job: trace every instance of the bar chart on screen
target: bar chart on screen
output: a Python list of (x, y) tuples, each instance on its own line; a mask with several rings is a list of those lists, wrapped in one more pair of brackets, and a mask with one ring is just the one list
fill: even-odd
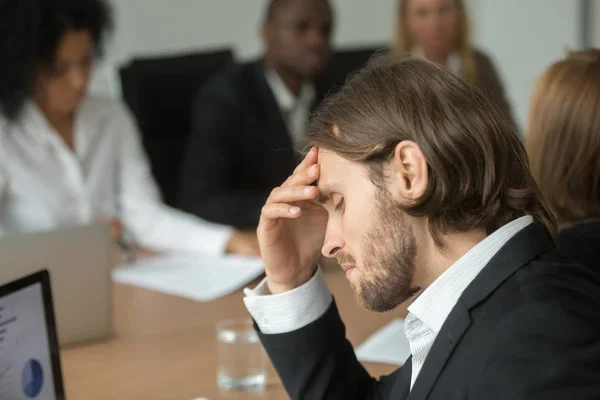
[(0, 398), (4, 398), (5, 395), (9, 393), (7, 389), (15, 384), (13, 377), (13, 373), (14, 371), (12, 357), (10, 354), (10, 346), (9, 339), (12, 338), (11, 332), (14, 328), (14, 324), (17, 322), (17, 318), (13, 313), (12, 308), (0, 304)]
[(4, 306), (0, 306), (0, 346), (5, 340), (6, 335), (10, 325), (17, 321), (17, 316), (10, 316), (7, 309), (6, 310)]

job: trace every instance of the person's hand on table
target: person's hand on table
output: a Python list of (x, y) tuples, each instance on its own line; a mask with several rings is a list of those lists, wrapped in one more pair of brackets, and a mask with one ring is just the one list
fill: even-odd
[(124, 226), (118, 218), (106, 218), (99, 221), (109, 224), (111, 237), (116, 246), (115, 265), (121, 265), (129, 263), (134, 260), (153, 257), (154, 257), (160, 254), (156, 251), (135, 245), (125, 244), (124, 237), (123, 237), (125, 230)]
[(110, 230), (113, 241), (118, 242), (123, 234), (124, 230), (123, 226), (119, 219), (115, 218), (107, 218), (109, 219), (105, 219), (101, 220), (101, 221), (110, 225)]
[(314, 273), (324, 240), (328, 217), (326, 210), (314, 201), (318, 194), (318, 188), (310, 185), (319, 178), (320, 172), (317, 162), (319, 149), (313, 148), (295, 170), (293, 174), (280, 186), (273, 190), (262, 210), (260, 221), (257, 232), (262, 257), (264, 261), (268, 287), (272, 294), (282, 293), (300, 286), (309, 281)]
[(234, 254), (252, 256), (260, 256), (260, 252), (257, 235), (255, 231), (249, 231), (235, 230), (230, 237), (227, 244), (226, 253), (230, 254)]
[(100, 218), (96, 221), (108, 224), (110, 228), (110, 235), (113, 242), (114, 256), (114, 262), (114, 266), (126, 264), (129, 260), (130, 257), (121, 244), (121, 240), (124, 232), (124, 228), (122, 222), (117, 218)]

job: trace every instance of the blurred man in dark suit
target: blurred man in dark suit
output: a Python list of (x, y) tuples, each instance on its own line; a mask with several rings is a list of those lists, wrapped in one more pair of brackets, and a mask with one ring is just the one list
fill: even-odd
[(243, 228), (253, 228), (257, 226), (261, 208), (273, 187), (279, 186), (293, 170), (298, 160), (296, 150), (302, 146), (310, 112), (322, 96), (322, 91), (315, 87), (313, 79), (326, 66), (330, 53), (330, 39), (332, 28), (332, 11), (328, 0), (274, 0), (269, 3), (262, 30), (265, 52), (260, 60), (232, 67), (216, 77), (199, 91), (192, 110), (193, 127), (183, 160), (179, 194), (179, 207), (208, 220)]

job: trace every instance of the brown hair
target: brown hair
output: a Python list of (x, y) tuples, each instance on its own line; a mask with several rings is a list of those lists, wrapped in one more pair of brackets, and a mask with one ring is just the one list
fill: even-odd
[[(459, 16), (459, 21), (455, 41), (453, 48), (460, 56), (462, 63), (464, 78), (470, 82), (477, 83), (477, 70), (475, 60), (474, 50), (471, 41), (469, 20), (467, 11), (463, 0), (453, 0)], [(397, 16), (395, 28), (395, 36), (393, 46), (393, 51), (399, 55), (404, 55), (414, 50), (414, 42), (408, 29), (408, 25), (406, 22), (408, 3), (409, 0), (399, 0)]]
[(538, 80), (530, 103), (526, 144), (530, 156), (532, 173), (561, 225), (568, 225), (583, 219), (600, 217), (600, 50), (591, 49), (571, 53), (563, 60), (559, 61), (548, 67)]
[[(308, 141), (310, 145), (328, 149), (351, 161), (364, 163), (368, 168), (373, 182), (380, 187), (383, 180), (385, 163), (393, 157), (395, 147), (403, 140), (413, 141), (419, 146), (427, 161), (429, 182), (425, 194), (404, 210), (411, 216), (429, 218), (430, 231), (436, 243), (440, 244), (440, 234), (452, 231), (463, 232), (482, 227), (490, 233), (511, 220), (524, 215), (531, 215), (543, 224), (551, 235), (555, 236), (556, 224), (529, 171), (526, 152), (512, 125), (498, 108), (474, 86), (430, 62), (416, 58), (402, 60), (392, 56), (378, 56), (371, 60), (367, 67), (357, 73), (336, 93), (326, 99), (314, 115), (309, 126)], [(339, 129), (339, 135), (334, 135), (332, 128), (335, 124)]]

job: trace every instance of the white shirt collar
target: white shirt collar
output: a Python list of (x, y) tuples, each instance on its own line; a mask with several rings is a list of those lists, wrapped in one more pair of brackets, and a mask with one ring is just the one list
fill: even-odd
[[(28, 100), (25, 105), (22, 115), (20, 118), (20, 123), (25, 124), (24, 131), (39, 143), (43, 144), (52, 143), (56, 144), (56, 140), (62, 140), (59, 134), (49, 121), (42, 111), (32, 100)], [(81, 130), (77, 129), (88, 108), (87, 97), (78, 108), (75, 113), (74, 126), (74, 134), (76, 137), (75, 141), (77, 142), (81, 140)]]
[(21, 115), (19, 119), (19, 123), (24, 124), (24, 133), (28, 135), (39, 143), (44, 144), (51, 140), (51, 135), (54, 131), (54, 130), (43, 113), (39, 108), (32, 100), (28, 100), (25, 104)]
[(423, 292), (408, 308), (409, 313), (420, 320), (437, 334), (463, 292), (472, 282), (491, 259), (511, 238), (524, 228), (533, 222), (533, 218), (529, 216), (523, 216), (503, 226), (484, 239), (453, 264), (428, 287)]
[(316, 97), (316, 91), (312, 83), (304, 82), (298, 96), (295, 96), (288, 88), (276, 72), (271, 70), (266, 70), (266, 79), (273, 93), (277, 103), (281, 110), (287, 112), (293, 111), (298, 105), (308, 105), (310, 108)]
[[(18, 124), (22, 124), (24, 133), (37, 143), (44, 145), (52, 145), (62, 147), (64, 143), (60, 135), (52, 125), (39, 107), (32, 100), (28, 100), (25, 104), (23, 111), (19, 119)], [(87, 96), (84, 100), (78, 107), (75, 113), (74, 124), (74, 142), (75, 152), (78, 156), (83, 151), (87, 150), (89, 145), (87, 135), (90, 130), (83, 127), (96, 125), (95, 119), (102, 117), (101, 113), (91, 96)]]
[[(463, 73), (462, 68), (462, 61), (460, 57), (456, 52), (453, 52), (448, 56), (446, 68), (455, 75), (462, 76)], [(419, 57), (424, 58), (423, 52), (421, 48), (416, 48), (411, 52), (415, 55)]]
[(311, 110), (316, 97), (316, 91), (313, 84), (305, 82), (301, 87), (299, 95), (295, 96), (286, 86), (277, 73), (267, 70), (265, 75), (267, 82), (273, 93), (282, 115), (282, 117), (289, 131), (290, 137), (295, 148), (301, 148), (304, 144), (304, 140)]

